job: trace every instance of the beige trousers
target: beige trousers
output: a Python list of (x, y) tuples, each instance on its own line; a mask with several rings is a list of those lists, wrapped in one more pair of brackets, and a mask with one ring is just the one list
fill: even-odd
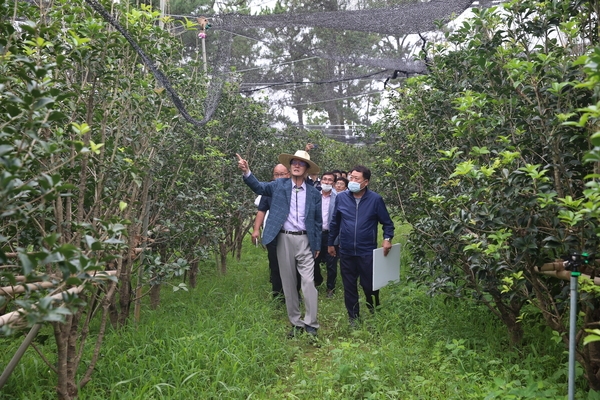
[[(289, 320), (293, 326), (303, 327), (306, 325), (316, 328), (320, 328), (317, 319), (318, 293), (314, 283), (314, 257), (310, 247), (307, 235), (295, 235), (280, 233), (277, 237), (277, 255), (287, 311)], [(301, 288), (304, 300), (305, 308), (305, 313), (304, 320), (301, 319), (300, 302), (297, 290), (297, 278), (296, 269), (301, 277)]]

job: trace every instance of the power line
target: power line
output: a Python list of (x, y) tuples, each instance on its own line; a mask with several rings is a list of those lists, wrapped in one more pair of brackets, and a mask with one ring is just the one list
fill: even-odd
[(372, 95), (380, 93), (384, 91), (385, 90), (378, 90), (380, 91), (376, 91), (360, 94), (354, 95), (331, 99), (319, 101), (310, 102), (294, 104), (292, 105), (286, 105), (284, 106), (290, 107), (294, 107), (304, 105), (308, 105), (333, 101), (341, 100), (358, 97)]
[(368, 125), (348, 125), (347, 127), (343, 128), (332, 128), (332, 126), (340, 126), (338, 125), (315, 125), (303, 124), (305, 125), (299, 124), (293, 124), (291, 125), (287, 125), (289, 126), (298, 127), (296, 128), (318, 129), (326, 129), (329, 131), (353, 131), (357, 129), (355, 128), (363, 128), (367, 126)]
[(272, 87), (293, 84), (303, 85), (306, 84), (317, 84), (317, 85), (334, 83), (355, 80), (359, 78), (365, 78), (388, 72), (386, 70), (382, 70), (376, 72), (355, 77), (345, 77), (336, 79), (332, 79), (323, 81), (314, 81), (310, 82), (300, 81), (291, 81), (275, 83), (269, 84), (259, 88), (254, 89), (250, 89), (240, 90), (240, 92), (245, 93), (250, 93), (258, 91)]
[[(316, 56), (313, 56), (309, 57), (296, 60), (289, 61), (276, 64), (272, 64), (258, 67), (241, 70), (233, 72), (231, 73), (239, 73), (244, 72), (261, 69), (265, 69), (282, 65), (291, 64), (302, 61), (318, 58), (320, 58)], [(258, 85), (269, 84), (267, 83), (260, 83), (252, 84), (248, 83), (248, 85)]]
[(262, 40), (248, 36), (237, 33), (230, 30), (224, 29), (219, 29), (225, 32), (227, 32), (233, 35), (256, 41), (256, 42), (268, 44), (268, 43)]
[[(307, 82), (240, 82), (240, 86), (250, 86), (267, 85), (276, 84), (280, 86), (292, 85), (297, 86), (301, 86), (305, 84), (321, 83), (317, 82), (305, 81)], [(383, 78), (373, 77), (369, 79), (359, 78), (350, 80), (354, 81), (360, 81), (371, 82), (379, 80)], [(327, 83), (333, 83), (332, 81)]]

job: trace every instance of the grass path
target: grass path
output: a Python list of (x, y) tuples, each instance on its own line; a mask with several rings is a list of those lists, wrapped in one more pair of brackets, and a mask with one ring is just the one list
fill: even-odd
[[(319, 291), (319, 344), (314, 343), (306, 335), (293, 339), (285, 338), (290, 326), (284, 308), (270, 299), (266, 251), (247, 245), (240, 261), (230, 260), (226, 276), (216, 275), (214, 266), (204, 266), (195, 290), (173, 292), (167, 287), (163, 288), (160, 308), (156, 312), (144, 307), (141, 324), (108, 333), (93, 381), (81, 391), (81, 399), (439, 399), (565, 398), (566, 390), (566, 355), (551, 339), (553, 333), (529, 328), (525, 346), (519, 350), (509, 348), (504, 328), (493, 319), (487, 311), (466, 301), (443, 301), (442, 297), (430, 298), (422, 290), (405, 283), (381, 291), (382, 309), (373, 316), (368, 315), (360, 329), (352, 330), (348, 325), (340, 282), (334, 299), (327, 299), (322, 287)], [(3, 390), (2, 399), (54, 399), (54, 378), (33, 350), (28, 350), (23, 360)], [(0, 363), (6, 363), (21, 341), (2, 339), (2, 345), (8, 350), (0, 354)], [(53, 340), (37, 345), (49, 354), (53, 351)]]

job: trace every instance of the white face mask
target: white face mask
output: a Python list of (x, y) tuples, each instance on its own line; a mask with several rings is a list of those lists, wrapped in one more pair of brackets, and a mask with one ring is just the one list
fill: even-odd
[(352, 181), (348, 183), (348, 190), (354, 193), (358, 192), (361, 190), (360, 183)]
[(321, 184), (321, 187), (322, 191), (327, 192), (331, 191), (332, 189), (332, 185), (328, 184)]

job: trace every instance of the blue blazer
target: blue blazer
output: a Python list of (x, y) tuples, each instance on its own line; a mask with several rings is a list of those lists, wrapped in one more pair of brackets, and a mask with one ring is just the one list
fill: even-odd
[[(262, 241), (265, 245), (270, 243), (275, 240), (288, 216), (290, 207), (292, 187), (291, 178), (282, 178), (269, 182), (261, 182), (251, 173), (248, 177), (244, 177), (244, 181), (256, 194), (270, 196), (271, 198), (271, 204), (268, 218), (263, 233)], [(312, 186), (306, 184), (305, 224), (310, 245), (311, 251), (321, 251), (321, 246), (322, 221), (321, 198), (321, 193)]]

